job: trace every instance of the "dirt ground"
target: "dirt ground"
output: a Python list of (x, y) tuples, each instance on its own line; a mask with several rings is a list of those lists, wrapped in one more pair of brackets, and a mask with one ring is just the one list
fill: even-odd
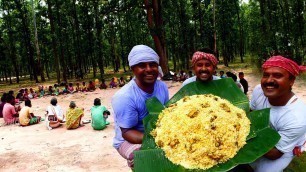
[[(99, 131), (94, 131), (89, 123), (84, 126), (75, 130), (66, 130), (63, 125), (59, 128), (48, 131), (44, 122), (28, 127), (21, 127), (17, 125), (4, 126), (2, 117), (0, 121), (0, 171), (4, 172), (7, 171), (93, 171), (116, 172), (124, 172), (129, 171), (126, 162), (117, 152), (112, 146), (112, 142), (114, 135), (114, 127), (113, 114), (108, 119), (111, 123), (105, 130)], [(70, 101), (75, 101), (77, 106), (85, 108), (85, 115), (84, 119), (90, 119), (90, 109), (93, 104), (94, 98), (101, 98), (103, 104), (113, 113), (111, 105), (111, 98), (118, 89), (96, 90), (95, 92), (83, 93), (78, 93), (58, 96), (58, 104), (65, 110), (67, 109)], [(51, 96), (32, 100), (34, 114), (44, 117), (46, 107), (50, 104)], [(293, 89), (294, 92), (306, 102), (306, 91), (301, 81), (297, 81)], [(249, 95), (253, 89), (260, 81), (258, 77), (247, 74), (245, 78), (249, 81)], [(169, 91), (171, 97), (180, 89), (181, 83), (166, 81)]]

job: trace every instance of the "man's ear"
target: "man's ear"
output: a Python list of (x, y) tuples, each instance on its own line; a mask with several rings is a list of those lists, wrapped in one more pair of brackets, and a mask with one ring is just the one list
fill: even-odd
[(292, 87), (294, 84), (296, 77), (292, 75), (290, 75), (289, 78), (290, 86)]

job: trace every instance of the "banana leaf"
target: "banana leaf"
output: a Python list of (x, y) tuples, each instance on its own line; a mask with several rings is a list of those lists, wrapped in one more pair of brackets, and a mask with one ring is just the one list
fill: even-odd
[(135, 151), (134, 164), (134, 171), (139, 172), (176, 172), (193, 171), (197, 172), (204, 171), (227, 171), (240, 164), (244, 164), (253, 162), (274, 147), (277, 142), (279, 141), (280, 137), (277, 132), (269, 127), (269, 109), (265, 109), (258, 111), (249, 112), (249, 104), (248, 99), (235, 84), (231, 78), (213, 81), (208, 83), (194, 82), (187, 85), (180, 89), (169, 101), (166, 105), (167, 106), (176, 102), (185, 96), (204, 94), (213, 94), (228, 100), (236, 106), (246, 111), (247, 115), (251, 122), (250, 132), (247, 138), (247, 144), (242, 148), (238, 152), (233, 158), (226, 162), (215, 166), (207, 170), (194, 170), (186, 169), (180, 165), (176, 165), (166, 158), (162, 149), (158, 148), (154, 141), (154, 139), (150, 134), (151, 131), (156, 128), (156, 124), (159, 114), (165, 107), (155, 98), (149, 99), (146, 103), (149, 114), (143, 121), (145, 129), (145, 133), (142, 145), (141, 150)]

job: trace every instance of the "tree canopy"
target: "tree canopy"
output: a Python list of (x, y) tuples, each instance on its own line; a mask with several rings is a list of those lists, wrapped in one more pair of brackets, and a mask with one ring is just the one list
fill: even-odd
[(0, 78), (4, 78), (5, 82), (12, 83), (11, 77), (15, 77), (18, 84), (20, 76), (30, 75), (30, 79), (40, 83), (55, 76), (57, 82), (66, 81), (70, 78), (77, 77), (83, 78), (90, 70), (94, 77), (104, 78), (105, 68), (112, 68), (115, 73), (121, 69), (125, 72), (129, 70), (127, 58), (129, 52), (134, 45), (145, 44), (154, 48), (160, 57), (160, 65), (165, 73), (171, 69), (175, 71), (190, 68), (189, 62), (193, 53), (197, 50), (204, 48), (211, 48), (222, 62), (227, 66), (232, 62), (237, 59), (243, 62), (246, 54), (250, 54), (256, 61), (260, 63), (271, 55), (280, 54), (293, 59), (302, 64), (305, 58), (305, 25), (305, 4), (303, 0), (250, 0), (247, 4), (237, 0), (169, 0), (165, 1), (157, 0), (89, 0), (0, 0)]

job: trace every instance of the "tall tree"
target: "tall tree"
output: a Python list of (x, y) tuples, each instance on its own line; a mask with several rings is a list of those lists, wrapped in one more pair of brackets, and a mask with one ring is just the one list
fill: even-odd
[(51, 32), (52, 46), (53, 54), (55, 61), (56, 70), (57, 78), (57, 83), (60, 83), (60, 65), (58, 56), (57, 51), (57, 44), (55, 31), (54, 18), (53, 19), (52, 5), (51, 0), (47, 0), (48, 10), (48, 17), (50, 21)]
[(44, 69), (42, 64), (41, 66), (41, 57), (39, 45), (38, 40), (37, 30), (36, 23), (36, 18), (34, 4), (33, 0), (31, 0), (32, 9), (33, 19), (34, 32), (35, 36), (35, 43), (37, 58), (37, 68), (39, 72), (41, 77), (41, 81), (45, 82)]
[(26, 48), (26, 54), (29, 60), (31, 69), (34, 77), (35, 82), (37, 83), (39, 82), (38, 80), (37, 73), (36, 64), (34, 60), (34, 50), (31, 41), (31, 33), (29, 27), (28, 20), (28, 16), (27, 7), (22, 5), (25, 3), (24, 1), (14, 0), (17, 9), (19, 13), (19, 16), (22, 22), (23, 36), (24, 44)]
[(162, 11), (161, 0), (152, 0), (150, 4), (149, 0), (144, 0), (145, 8), (147, 12), (147, 16), (148, 26), (150, 30), (151, 35), (154, 41), (155, 47), (157, 52), (160, 57), (160, 65), (164, 73), (168, 73), (168, 69), (166, 49), (165, 40), (165, 34), (163, 28), (164, 27), (162, 17)]

